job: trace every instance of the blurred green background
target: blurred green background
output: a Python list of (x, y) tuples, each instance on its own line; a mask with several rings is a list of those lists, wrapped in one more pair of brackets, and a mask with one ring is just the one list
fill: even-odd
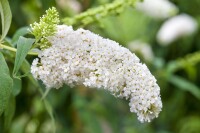
[[(3, 119), (0, 120), (0, 133), (8, 132), (9, 133), (51, 133), (53, 129), (52, 119), (49, 115), (45, 107), (52, 109), (57, 133), (200, 133), (200, 56), (200, 30), (198, 29), (196, 33), (191, 36), (179, 39), (168, 46), (161, 46), (156, 40), (156, 35), (160, 27), (165, 20), (156, 20), (132, 8), (128, 8), (120, 14), (113, 16), (109, 16), (99, 21), (84, 27), (104, 37), (109, 38), (118, 42), (125, 47), (129, 47), (130, 42), (137, 40), (143, 41), (149, 44), (153, 52), (154, 56), (152, 60), (145, 60), (144, 55), (139, 52), (133, 50), (141, 58), (142, 62), (146, 63), (152, 73), (156, 78), (161, 89), (161, 96), (163, 104), (163, 109), (158, 118), (149, 123), (140, 123), (135, 114), (129, 111), (128, 101), (122, 99), (118, 99), (103, 90), (90, 89), (80, 86), (73, 88), (65, 86), (57, 90), (53, 88), (47, 96), (48, 104), (44, 104), (41, 99), (41, 95), (38, 88), (33, 84), (27, 76), (20, 81), (14, 81), (16, 82), (19, 93), (14, 100), (16, 104), (14, 116), (8, 129), (3, 132)], [(45, 10), (52, 6), (56, 7), (60, 14), (60, 18), (69, 17), (77, 14), (93, 7), (110, 2), (112, 0), (72, 0), (71, 4), (68, 0), (9, 0), (13, 16), (11, 28), (9, 32), (8, 37), (12, 38), (15, 32), (20, 28), (27, 26), (35, 21), (38, 21), (40, 16), (44, 14)], [(188, 14), (197, 20), (200, 28), (200, 0), (194, 0), (190, 1), (186, 0), (171, 0), (179, 9), (179, 13), (184, 13)], [(27, 59), (30, 63), (35, 58), (28, 56)], [(13, 61), (8, 62), (12, 70)], [(40, 84), (44, 90), (42, 83)]]

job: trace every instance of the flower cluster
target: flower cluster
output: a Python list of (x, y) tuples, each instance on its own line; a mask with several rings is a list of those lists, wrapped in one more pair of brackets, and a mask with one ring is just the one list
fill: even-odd
[(40, 49), (44, 49), (50, 47), (51, 45), (46, 38), (46, 37), (54, 35), (54, 34), (56, 31), (56, 27), (59, 22), (60, 22), (58, 13), (55, 7), (53, 7), (51, 8), (46, 11), (46, 15), (44, 15), (40, 18), (40, 22), (38, 23), (36, 22), (30, 25), (31, 27), (31, 32), (35, 37), (37, 41), (40, 41), (38, 47), (39, 45)]
[(55, 35), (47, 38), (51, 42), (52, 46), (46, 49), (39, 54), (39, 59), (35, 59), (32, 64), (31, 71), (34, 77), (43, 81), (47, 88), (60, 88), (64, 83), (71, 86), (78, 85), (84, 85), (91, 88), (97, 88), (99, 89), (103, 88), (111, 92), (114, 96), (129, 99), (131, 103), (129, 103), (131, 112), (137, 113), (138, 119), (142, 122), (146, 121), (150, 122), (153, 118), (157, 117), (162, 108), (162, 104), (160, 96), (160, 89), (156, 82), (156, 79), (151, 74), (146, 65), (142, 64), (139, 59), (136, 55), (131, 53), (128, 49), (122, 47), (114, 41), (107, 39), (105, 39), (87, 30), (79, 29), (75, 31), (69, 26), (59, 25), (57, 27), (57, 31)]

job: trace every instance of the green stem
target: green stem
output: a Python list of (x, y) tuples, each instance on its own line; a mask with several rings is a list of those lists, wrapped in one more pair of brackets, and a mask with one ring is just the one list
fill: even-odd
[(183, 68), (186, 68), (188, 66), (193, 66), (199, 63), (200, 61), (200, 51), (198, 51), (187, 55), (184, 57), (177, 59), (173, 61), (169, 62), (167, 67), (168, 69), (171, 73)]
[(121, 12), (128, 6), (134, 6), (137, 1), (140, 1), (138, 0), (115, 0), (114, 2), (104, 5), (94, 8), (87, 10), (87, 11), (77, 15), (71, 18), (72, 17), (67, 17), (62, 20), (63, 23), (69, 25), (78, 25), (85, 26), (101, 19), (104, 17), (109, 16), (107, 15), (117, 14)]
[[(12, 47), (1, 44), (0, 43), (0, 48), (9, 50), (10, 51), (17, 52), (17, 49)], [(34, 52), (28, 52), (28, 55), (38, 56), (38, 53)]]

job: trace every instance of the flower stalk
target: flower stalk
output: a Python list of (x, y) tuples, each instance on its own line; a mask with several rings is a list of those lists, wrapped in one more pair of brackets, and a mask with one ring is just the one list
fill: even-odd
[(67, 25), (71, 25), (73, 26), (78, 25), (83, 27), (87, 25), (97, 21), (109, 15), (118, 14), (122, 12), (127, 6), (135, 6), (136, 2), (141, 1), (139, 0), (115, 0), (115, 1), (109, 4), (104, 5), (94, 8), (88, 10), (84, 12), (73, 17), (67, 17), (62, 20), (63, 23)]
[[(6, 45), (0, 44), (0, 49), (6, 49), (13, 52), (17, 52), (17, 49)], [(34, 52), (28, 52), (28, 55), (38, 56), (38, 53)]]

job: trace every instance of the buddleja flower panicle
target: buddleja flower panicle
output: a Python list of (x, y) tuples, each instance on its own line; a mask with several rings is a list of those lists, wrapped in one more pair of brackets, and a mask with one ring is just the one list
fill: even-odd
[(80, 85), (84, 85), (91, 88), (97, 88), (99, 89), (104, 88), (117, 97), (125, 98), (131, 102), (129, 103), (131, 112), (135, 112), (142, 123), (146, 121), (150, 122), (153, 118), (157, 117), (162, 108), (162, 104), (160, 96), (160, 89), (154, 77), (150, 72), (146, 65), (141, 63), (139, 59), (135, 54), (131, 53), (128, 49), (121, 46), (116, 42), (108, 39), (105, 39), (87, 30), (82, 29), (74, 30), (70, 26), (62, 25), (58, 25), (56, 34), (52, 36), (46, 38), (51, 42), (52, 46), (46, 49), (39, 54), (40, 62), (38, 58), (34, 60), (31, 68), (32, 75), (37, 79), (42, 80), (47, 88), (59, 88), (66, 84), (71, 86)]

